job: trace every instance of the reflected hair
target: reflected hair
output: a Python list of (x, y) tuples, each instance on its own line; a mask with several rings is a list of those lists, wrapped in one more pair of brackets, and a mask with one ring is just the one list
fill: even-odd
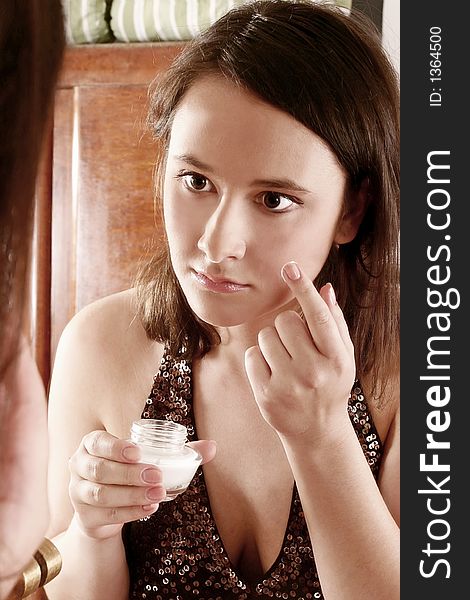
[[(399, 362), (399, 308), (398, 247), (399, 225), (399, 97), (397, 75), (382, 47), (379, 34), (370, 20), (356, 13), (348, 15), (333, 6), (304, 1), (266, 0), (246, 3), (222, 16), (218, 21), (186, 45), (167, 71), (153, 82), (149, 90), (148, 126), (163, 150), (156, 163), (155, 180), (156, 203), (161, 207), (163, 178), (173, 118), (182, 98), (195, 81), (205, 76), (220, 76), (290, 115), (325, 141), (346, 173), (347, 183), (343, 211), (353, 211), (361, 189), (366, 189), (367, 201), (365, 214), (355, 239), (332, 249), (315, 282), (316, 287), (331, 281), (346, 319), (355, 348), (357, 378), (372, 382), (371, 394), (379, 400), (387, 383), (397, 375)], [(220, 339), (215, 329), (198, 318), (190, 308), (172, 268), (165, 236), (152, 256), (142, 267), (136, 281), (138, 307), (148, 338), (167, 344), (170, 352), (187, 358), (204, 356)]]
[(0, 383), (8, 366), (15, 356), (21, 331), (27, 272), (31, 245), (35, 181), (44, 133), (65, 45), (64, 23), (60, 0), (2, 0), (0, 12), (0, 241)]

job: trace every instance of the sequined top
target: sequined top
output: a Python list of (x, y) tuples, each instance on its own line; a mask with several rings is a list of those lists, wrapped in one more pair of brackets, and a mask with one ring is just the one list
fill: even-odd
[[(188, 489), (174, 500), (162, 503), (155, 514), (125, 525), (123, 535), (130, 575), (130, 598), (153, 600), (182, 600), (197, 598), (205, 600), (244, 600), (271, 598), (306, 600), (323, 598), (314, 560), (310, 539), (298, 492), (294, 483), (289, 518), (280, 552), (270, 569), (254, 584), (246, 582), (230, 562), (213, 517), (204, 478), (203, 468), (199, 468)], [(155, 376), (151, 392), (143, 411), (142, 418), (166, 419), (181, 423), (187, 427), (189, 441), (197, 440), (192, 403), (191, 364), (188, 360), (175, 359), (165, 351), (159, 371)], [(348, 404), (349, 414), (366, 459), (375, 477), (377, 477), (382, 451), (382, 446), (360, 387), (356, 385), (353, 389)]]

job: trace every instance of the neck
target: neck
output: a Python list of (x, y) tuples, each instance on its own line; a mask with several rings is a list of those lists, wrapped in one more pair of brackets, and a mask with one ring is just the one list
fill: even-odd
[(263, 315), (255, 320), (241, 324), (237, 326), (225, 328), (221, 327), (216, 327), (221, 339), (221, 343), (212, 349), (209, 354), (213, 359), (220, 360), (229, 361), (233, 368), (239, 366), (244, 373), (244, 355), (246, 350), (250, 347), (258, 344), (258, 334), (265, 327), (274, 326), (274, 322), (277, 315), (287, 310), (296, 310), (298, 313), (298, 304), (295, 299), (286, 305), (270, 313)]

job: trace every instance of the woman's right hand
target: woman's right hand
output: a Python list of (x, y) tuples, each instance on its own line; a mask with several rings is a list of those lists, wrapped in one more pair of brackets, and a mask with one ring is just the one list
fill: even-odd
[(140, 449), (131, 442), (117, 438), (106, 431), (98, 430), (84, 436), (77, 451), (73, 454), (69, 462), (71, 474), (69, 493), (75, 512), (75, 519), (80, 528), (87, 536), (99, 539), (107, 538), (119, 534), (124, 523), (147, 516), (155, 512), (166, 494), (162, 484), (161, 470), (151, 465), (139, 463)]
[[(73, 455), (69, 462), (71, 477), (69, 492), (75, 512), (75, 520), (84, 534), (95, 539), (105, 539), (119, 534), (124, 523), (136, 520), (152, 514), (158, 509), (159, 504), (165, 497), (166, 493), (162, 483), (162, 475), (160, 469), (152, 465), (140, 463), (140, 449), (131, 442), (117, 438), (106, 431), (98, 430), (85, 435), (78, 449)], [(212, 459), (215, 454), (215, 442), (201, 441), (192, 444), (203, 456), (203, 463)]]

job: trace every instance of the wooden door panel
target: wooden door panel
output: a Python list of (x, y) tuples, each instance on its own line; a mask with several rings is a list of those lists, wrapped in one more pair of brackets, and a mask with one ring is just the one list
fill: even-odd
[(52, 262), (53, 292), (52, 296), (53, 352), (65, 323), (79, 310), (91, 302), (106, 295), (132, 286), (138, 264), (156, 230), (153, 211), (152, 174), (156, 151), (148, 136), (142, 136), (146, 109), (146, 86), (85, 87), (74, 90), (71, 108), (69, 90), (65, 90), (62, 100), (65, 120), (69, 121), (72, 108), (74, 125), (71, 136), (64, 136), (64, 126), (54, 148), (54, 158), (61, 155), (67, 172), (64, 181), (61, 167), (54, 171)]
[(52, 135), (39, 176), (36, 228), (37, 243), (33, 250), (33, 273), (31, 326), (33, 347), (45, 385), (49, 383), (50, 372), (59, 338), (66, 324), (81, 308), (99, 298), (131, 286), (140, 260), (146, 252), (152, 238), (159, 238), (159, 225), (154, 216), (153, 199), (153, 170), (158, 148), (144, 132), (148, 85), (159, 72), (166, 69), (183, 44), (117, 44), (67, 48), (56, 96)]
[(74, 89), (65, 89), (57, 91), (55, 103), (52, 159), (53, 167), (52, 171), (51, 224), (51, 266), (50, 333), (51, 359), (53, 360), (59, 337), (65, 325), (70, 318), (75, 296), (76, 280), (73, 264), (75, 223), (72, 199), (72, 152), (74, 117)]

